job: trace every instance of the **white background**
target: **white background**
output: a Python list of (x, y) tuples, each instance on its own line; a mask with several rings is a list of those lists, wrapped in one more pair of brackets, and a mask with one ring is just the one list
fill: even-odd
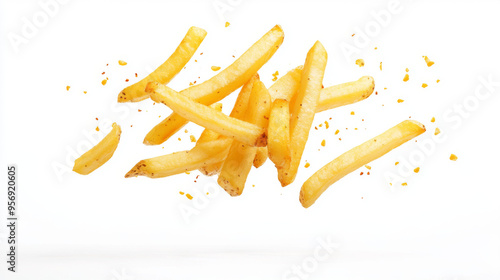
[[(500, 80), (498, 26), (499, 1), (430, 1), (396, 2), (397, 9), (381, 27), (372, 14), (388, 10), (388, 1), (130, 1), (71, 1), (58, 5), (56, 11), (17, 47), (8, 38), (22, 35), (23, 26), (44, 11), (38, 1), (3, 1), (0, 5), (0, 164), (5, 178), (7, 164), (16, 163), (19, 169), (19, 230), (18, 273), (7, 272), (7, 263), (0, 264), (0, 279), (302, 279), (291, 272), (292, 267), (305, 265), (307, 279), (500, 279), (500, 220), (498, 166), (500, 86), (493, 87), (491, 95), (479, 101), (474, 95), (475, 90), (487, 95), (480, 79)], [(308, 49), (319, 39), (330, 54), (323, 85), (328, 86), (370, 75), (375, 78), (377, 94), (362, 102), (315, 115), (315, 127), (332, 117), (329, 129), (312, 130), (296, 182), (281, 189), (272, 162), (251, 171), (243, 196), (234, 198), (221, 191), (205, 194), (207, 187), (212, 187), (217, 178), (198, 177), (198, 171), (162, 179), (134, 178), (126, 179), (122, 176), (139, 160), (193, 147), (188, 135), (198, 136), (202, 129), (193, 124), (159, 147), (143, 146), (144, 134), (171, 111), (164, 106), (154, 105), (148, 100), (135, 104), (115, 104), (119, 90), (146, 75), (170, 55), (191, 25), (204, 28), (209, 33), (191, 62), (169, 85), (179, 91), (195, 80), (200, 83), (214, 75), (211, 65), (226, 67), (275, 24), (283, 26), (286, 40), (273, 58), (258, 73), (268, 87), (276, 69), (281, 75), (303, 63)], [(426, 125), (427, 133), (371, 163), (371, 176), (364, 167), (334, 184), (310, 209), (303, 209), (297, 198), (302, 183), (320, 167), (346, 151), (410, 117)], [(99, 138), (109, 131), (109, 121), (117, 121), (123, 128), (121, 143), (110, 161), (89, 176), (54, 170), (54, 166), (72, 165), (71, 149), (84, 151), (87, 133)], [(323, 240), (333, 239), (339, 247), (311, 269), (311, 257)], [(394, 166), (396, 161), (409, 162), (413, 154), (422, 153), (418, 143), (434, 143), (434, 148), (416, 164)], [(385, 176), (390, 173), (400, 175), (409, 186), (390, 185)], [(5, 260), (7, 231), (2, 221), (0, 260)], [(1, 220), (5, 221), (6, 186), (1, 192)], [(224, 112), (230, 112), (236, 93), (224, 100)], [(341, 48), (350, 44), (356, 53), (346, 57)], [(366, 45), (360, 40), (366, 28), (372, 28)], [(186, 218), (180, 209), (196, 209), (196, 213)], [(426, 55), (436, 63), (428, 68), (421, 56)], [(367, 63), (362, 69), (353, 62), (360, 57)], [(433, 138), (434, 128), (440, 127), (442, 139)], [(403, 83), (404, 69), (409, 68), (410, 81)], [(192, 201), (179, 194), (179, 190), (194, 195)], [(462, 116), (457, 111), (465, 102), (469, 105)], [(456, 162), (448, 160), (451, 152), (459, 156)], [(100, 81), (107, 76), (110, 81), (103, 87)], [(127, 66), (118, 66), (119, 59), (129, 62)], [(410, 171), (417, 166), (421, 168), (418, 175)], [(227, 11), (216, 10), (226, 4)], [(312, 165), (306, 170), (305, 159)], [(319, 145), (325, 138), (326, 148)]]

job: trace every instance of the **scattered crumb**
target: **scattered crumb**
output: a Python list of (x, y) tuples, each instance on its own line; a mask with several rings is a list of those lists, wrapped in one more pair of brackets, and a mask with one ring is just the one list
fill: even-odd
[(129, 82), (129, 79), (126, 79), (125, 82)]
[(138, 77), (138, 75), (139, 74), (135, 73), (135, 77)]
[(142, 110), (140, 109), (138, 109), (138, 112), (142, 112)]
[(449, 159), (453, 161), (456, 161), (458, 159), (456, 155), (455, 154), (451, 154)]
[(180, 196), (181, 195), (184, 195), (185, 193), (181, 191), (179, 191)]
[(398, 165), (399, 163), (400, 162), (395, 162), (395, 165)]
[(230, 25), (229, 21), (228, 23), (227, 21), (225, 24), (225, 27), (229, 27)]
[(101, 83), (103, 86), (106, 85), (107, 81), (107, 79), (105, 79), (101, 81)]
[(272, 81), (276, 81), (278, 78), (279, 73), (277, 70), (276, 72), (272, 74), (273, 78)]
[(407, 72), (409, 72), (409, 69), (407, 68), (404, 70)]
[(422, 84), (422, 88), (426, 88), (428, 85), (429, 84), (423, 83)]
[(124, 60), (119, 60), (118, 63), (119, 65), (123, 66), (127, 65), (127, 62), (123, 61)]
[(87, 91), (83, 91), (84, 94), (87, 94)]
[(179, 136), (178, 141), (181, 141), (181, 138)]
[(194, 199), (193, 198), (193, 196), (188, 193), (187, 192), (186, 197), (190, 200)]
[(407, 82), (409, 79), (409, 75), (407, 74), (406, 73), (403, 79), (404, 82)]
[(304, 166), (306, 168), (310, 167), (310, 163), (306, 162)]
[(434, 136), (435, 135), (441, 134), (439, 133), (441, 132), (439, 128), (435, 128)]
[(363, 59), (357, 59), (355, 63), (356, 63), (356, 65), (360, 66), (358, 67), (363, 67), (365, 64)]
[(434, 63), (434, 62), (430, 60), (427, 56), (423, 56), (424, 59), (428, 67), (431, 67)]
[(99, 127), (97, 126), (95, 130), (98, 131), (100, 131)]
[(324, 124), (319, 124), (319, 127), (322, 127), (323, 125)]
[(404, 100), (402, 99), (398, 99), (397, 102), (400, 103), (404, 102)]
[(191, 142), (196, 142), (196, 139), (194, 135), (190, 135), (190, 138)]
[(186, 129), (185, 128), (184, 133), (188, 133), (188, 130)]
[(367, 175), (370, 175), (370, 172), (367, 172)]
[(216, 71), (220, 70), (222, 68), (219, 66), (211, 66), (211, 70)]
[(371, 166), (367, 165), (364, 166), (369, 170), (371, 170)]
[(328, 121), (325, 121), (325, 128), (328, 129), (329, 128), (329, 124)]
[(418, 167), (414, 169), (414, 172), (417, 173), (420, 171), (420, 167)]
[(438, 79), (437, 78), (436, 83), (439, 83), (440, 81), (440, 79)]
[(350, 114), (352, 115), (355, 115), (355, 112), (353, 111), (352, 110)]
[(336, 136), (339, 132), (338, 128), (335, 133)]
[[(188, 175), (191, 173), (188, 171), (184, 172)], [(164, 148), (163, 146), (162, 148)]]
[(435, 123), (433, 122), (435, 122), (435, 117), (432, 117), (431, 122)]
[(326, 142), (324, 138), (321, 143), (322, 144), (320, 145), (324, 147), (326, 144)]
[(375, 47), (374, 46), (374, 50), (377, 50), (379, 48)]
[(351, 36), (351, 37), (355, 36), (354, 32)]
[(401, 184), (403, 185), (401, 186), (405, 186), (409, 185), (405, 182)]
[(71, 86), (66, 86), (66, 90), (69, 91), (70, 87)]
[(381, 72), (382, 70), (382, 62), (380, 62), (380, 66), (379, 67)]

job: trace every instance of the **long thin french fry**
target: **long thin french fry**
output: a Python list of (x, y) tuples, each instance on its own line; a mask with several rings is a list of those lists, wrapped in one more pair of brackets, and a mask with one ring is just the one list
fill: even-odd
[(324, 166), (311, 176), (302, 186), (299, 199), (302, 205), (306, 208), (310, 207), (328, 187), (346, 175), (366, 164), (378, 158), (406, 142), (426, 131), (425, 126), (418, 122), (410, 120), (407, 120), (402, 122), (381, 134), (348, 151), (338, 157)]

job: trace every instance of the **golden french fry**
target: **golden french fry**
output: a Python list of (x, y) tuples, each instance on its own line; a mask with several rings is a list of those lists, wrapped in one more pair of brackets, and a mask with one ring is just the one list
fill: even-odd
[[(254, 44), (232, 64), (222, 71), (210, 79), (200, 84), (188, 88), (180, 92), (181, 94), (191, 98), (196, 101), (203, 104), (208, 105), (219, 101), (240, 87), (250, 79), (273, 55), (282, 43), (284, 38), (283, 30), (277, 25), (268, 32)], [(174, 112), (150, 131), (143, 142), (149, 145), (156, 145), (161, 144), (183, 127), (188, 121), (182, 118)]]
[(143, 100), (149, 97), (145, 90), (148, 83), (153, 81), (166, 84), (180, 72), (194, 54), (204, 39), (207, 33), (204, 29), (192, 26), (189, 30), (173, 54), (161, 65), (154, 71), (140, 81), (122, 90), (118, 97), (118, 102), (135, 102)]
[(73, 169), (75, 172), (83, 175), (87, 175), (94, 171), (105, 163), (111, 158), (115, 151), (118, 145), (120, 139), (121, 133), (121, 127), (115, 123), (113, 123), (111, 132), (110, 132), (95, 146), (81, 156), (75, 161)]
[(125, 178), (141, 176), (146, 176), (152, 178), (160, 178), (182, 173), (188, 171), (195, 170), (213, 163), (223, 161), (227, 155), (232, 141), (229, 139), (222, 139), (204, 143), (197, 145), (192, 149), (188, 151), (183, 151), (144, 160), (139, 161), (125, 176)]
[(184, 118), (220, 134), (240, 141), (251, 146), (255, 146), (259, 147), (266, 146), (267, 142), (267, 138), (266, 129), (257, 125), (228, 116), (208, 106), (198, 103), (190, 98), (176, 92), (168, 87), (156, 82), (150, 82), (145, 90), (150, 93), (151, 100), (161, 103), (169, 107), (175, 112)]
[[(227, 156), (223, 164), (218, 180), (219, 185), (232, 196), (237, 196), (241, 194), (244, 188), (245, 182), (253, 163), (257, 148), (248, 145), (237, 140), (234, 140)], [(252, 90), (245, 117), (245, 120), (260, 127), (267, 127), (269, 118), (269, 113), (271, 104), (269, 92), (261, 81), (255, 81)]]
[[(321, 90), (320, 97), (316, 112), (320, 112), (342, 106), (358, 102), (369, 97), (373, 93), (375, 85), (373, 77), (369, 76), (364, 76), (356, 81), (348, 82), (324, 88)], [(282, 99), (290, 101), (299, 88), (301, 72), (303, 67), (299, 66), (289, 72), (274, 83), (269, 89), (273, 101), (277, 99)]]
[(258, 147), (256, 151), (256, 154), (253, 162), (253, 166), (256, 168), (258, 168), (262, 166), (266, 161), (268, 157), (268, 148), (266, 147)]
[(410, 120), (406, 120), (393, 127), (381, 134), (346, 152), (324, 166), (310, 177), (302, 186), (299, 199), (303, 207), (307, 208), (311, 206), (328, 187), (346, 175), (364, 165), (380, 157), (395, 148), (417, 136), (425, 132), (425, 127), (421, 123)]
[[(243, 120), (247, 107), (250, 96), (252, 90), (253, 84), (256, 80), (259, 80), (259, 76), (257, 73), (248, 80), (243, 86), (238, 95), (237, 99), (233, 108), (230, 114), (230, 116), (238, 119)], [(223, 161), (201, 168), (200, 171), (201, 173), (208, 176), (212, 176), (218, 174), (222, 167)], [(205, 129), (205, 131), (209, 131), (212, 138), (217, 139), (220, 135), (210, 130)]]
[(286, 168), (286, 164), (290, 162), (291, 158), (290, 147), (290, 121), (289, 102), (283, 99), (276, 99), (272, 105), (268, 128), (268, 144), (269, 156), (272, 162), (278, 167)]
[[(200, 145), (199, 144), (211, 141), (216, 140), (218, 139), (220, 135), (217, 133), (213, 132), (213, 131), (208, 129), (204, 129), (196, 143), (196, 145)], [(219, 112), (222, 112), (222, 103), (215, 103), (211, 105), (209, 106)]]
[(302, 73), (300, 87), (290, 103), (291, 118), (290, 123), (290, 143), (291, 159), (290, 164), (285, 167), (278, 168), (278, 177), (283, 187), (293, 182), (296, 176), (300, 162), (308, 137), (311, 126), (313, 121), (320, 95), (324, 73), (327, 61), (327, 53), (322, 44), (318, 40), (308, 53), (306, 59)]
[(324, 88), (321, 92), (319, 102), (315, 112), (319, 112), (338, 107), (358, 102), (367, 98), (373, 93), (375, 85), (373, 77), (369, 76), (363, 76), (358, 80)]

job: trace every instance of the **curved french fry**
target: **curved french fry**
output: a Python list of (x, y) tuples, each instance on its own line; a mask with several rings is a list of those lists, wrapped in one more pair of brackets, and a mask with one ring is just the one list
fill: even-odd
[(308, 137), (311, 126), (313, 121), (320, 95), (324, 73), (327, 61), (327, 53), (322, 44), (318, 40), (307, 54), (306, 60), (301, 78), (300, 86), (296, 94), (290, 103), (291, 118), (290, 123), (290, 139), (291, 161), (287, 167), (283, 168), (278, 168), (278, 177), (283, 187), (293, 182), (296, 176), (300, 162)]
[(282, 99), (276, 99), (272, 105), (268, 128), (268, 144), (269, 156), (272, 162), (278, 167), (286, 167), (286, 164), (290, 162), (291, 158), (290, 149), (290, 129), (289, 127), (290, 121), (289, 102)]
[(120, 126), (115, 123), (113, 123), (111, 132), (110, 132), (95, 146), (81, 156), (76, 160), (74, 164), (73, 171), (83, 175), (87, 175), (94, 171), (105, 163), (111, 158), (115, 151), (118, 145), (120, 138), (121, 134), (121, 130)]
[(178, 93), (164, 85), (154, 82), (148, 84), (146, 91), (151, 93), (151, 99), (167, 106), (184, 118), (188, 119), (193, 122), (220, 134), (240, 141), (251, 146), (258, 146), (256, 147), (266, 146), (267, 142), (267, 138), (266, 129), (257, 125), (228, 116), (208, 106), (198, 103), (190, 98)]
[[(182, 94), (202, 104), (208, 105), (219, 101), (240, 87), (245, 83), (271, 58), (282, 43), (284, 38), (283, 30), (277, 25), (268, 32), (254, 44), (232, 64), (222, 71), (210, 79), (200, 84), (188, 88), (180, 92)], [(189, 122), (182, 118), (174, 112), (170, 116), (154, 127), (146, 137), (144, 143), (151, 145), (157, 145), (163, 143), (185, 125)]]
[(227, 155), (232, 141), (229, 139), (222, 139), (204, 143), (197, 145), (192, 149), (188, 151), (183, 151), (144, 160), (139, 161), (125, 176), (125, 178), (141, 176), (146, 176), (150, 178), (160, 178), (182, 173), (188, 171), (195, 170), (213, 163), (223, 161)]
[(118, 102), (137, 102), (145, 99), (149, 97), (145, 90), (148, 83), (153, 81), (166, 84), (180, 72), (194, 54), (204, 39), (207, 33), (204, 29), (192, 26), (189, 30), (173, 54), (161, 65), (154, 71), (140, 81), (122, 90), (118, 97)]
[[(218, 180), (219, 185), (232, 196), (237, 196), (241, 194), (244, 188), (247, 177), (250, 171), (258, 148), (251, 146), (234, 139), (226, 159), (224, 161)], [(271, 104), (269, 92), (261, 81), (255, 81), (253, 85), (252, 90), (245, 115), (245, 120), (260, 127), (267, 127), (269, 118), (269, 113)]]
[(393, 127), (381, 134), (346, 152), (324, 166), (310, 177), (302, 186), (299, 199), (303, 207), (307, 208), (311, 206), (328, 187), (346, 175), (364, 165), (378, 158), (404, 143), (425, 132), (425, 126), (418, 122), (410, 120), (406, 120)]

